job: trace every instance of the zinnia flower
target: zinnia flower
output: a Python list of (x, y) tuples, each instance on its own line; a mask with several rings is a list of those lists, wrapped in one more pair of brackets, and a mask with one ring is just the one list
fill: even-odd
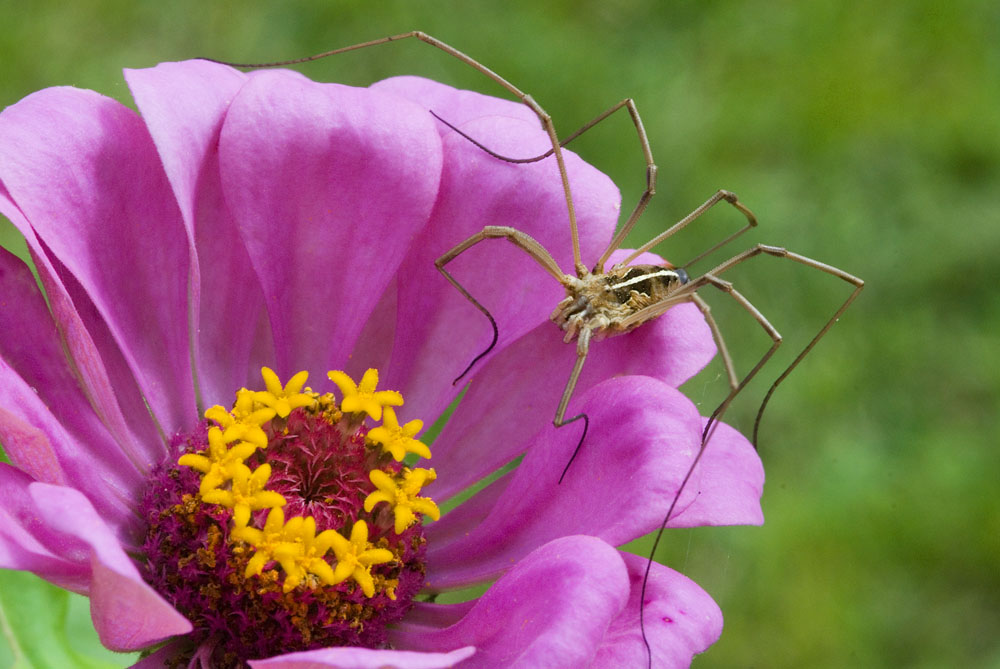
[[(573, 426), (555, 430), (550, 422), (575, 354), (547, 318), (562, 289), (521, 252), (503, 241), (481, 244), (448, 266), (500, 323), (500, 344), (458, 387), (451, 381), (490, 340), (488, 323), (435, 269), (432, 260), (486, 225), (511, 225), (537, 238), (565, 268), (572, 266), (565, 201), (552, 160), (518, 166), (494, 159), (431, 117), (428, 108), (505, 155), (537, 155), (548, 147), (534, 115), (518, 104), (406, 76), (361, 89), (316, 83), (289, 71), (244, 72), (193, 60), (125, 72), (139, 113), (92, 91), (56, 87), (33, 94), (0, 114), (0, 211), (24, 233), (45, 295), (24, 263), (4, 250), (0, 257), (0, 439), (12, 464), (1, 464), (0, 567), (25, 570), (90, 598), (93, 622), (103, 644), (116, 651), (154, 649), (138, 664), (266, 667), (635, 666), (647, 660), (638, 624), (644, 559), (613, 548), (657, 528), (699, 449), (704, 418), (676, 388), (715, 355), (710, 333), (696, 307), (681, 304), (635, 332), (594, 345), (572, 404), (590, 415), (590, 431), (564, 482), (556, 483), (580, 435)], [(670, 527), (760, 522), (762, 469), (747, 440), (721, 424), (678, 503)], [(645, 595), (645, 628), (656, 666), (685, 665), (719, 636), (722, 616), (711, 598), (686, 577), (654, 563)], [(584, 258), (596, 258), (612, 235), (619, 209), (618, 191), (604, 175), (568, 153)], [(437, 506), (522, 454), (520, 464), (432, 523)], [(482, 596), (459, 604), (434, 604), (432, 594), (496, 580)], [(432, 421), (459, 402), (434, 442), (421, 441), (422, 419)]]

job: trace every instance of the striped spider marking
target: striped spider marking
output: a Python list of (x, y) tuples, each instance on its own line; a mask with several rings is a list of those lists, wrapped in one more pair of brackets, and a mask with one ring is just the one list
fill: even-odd
[[(468, 301), (487, 317), (493, 329), (492, 342), (454, 379), (457, 384), (498, 344), (499, 329), (492, 315), (445, 267), (459, 255), (487, 239), (503, 239), (518, 247), (565, 288), (566, 296), (553, 310), (551, 320), (563, 330), (565, 343), (576, 341), (576, 359), (552, 421), (557, 428), (583, 419), (582, 435), (559, 479), (561, 483), (585, 440), (590, 418), (584, 413), (565, 417), (592, 342), (631, 331), (667, 312), (673, 306), (687, 302), (695, 304), (708, 322), (727, 376), (729, 392), (709, 416), (702, 433), (701, 444), (665, 514), (648, 559), (640, 599), (640, 625), (648, 666), (652, 667), (652, 651), (647, 640), (643, 605), (653, 557), (663, 533), (721, 418), (734, 399), (760, 371), (779, 348), (783, 338), (765, 316), (730, 282), (721, 278), (724, 273), (753, 258), (764, 255), (789, 260), (836, 277), (854, 287), (850, 294), (767, 390), (755, 418), (752, 441), (756, 448), (761, 418), (774, 392), (840, 317), (864, 288), (863, 280), (840, 269), (777, 246), (757, 244), (698, 275), (691, 276), (686, 269), (757, 225), (756, 216), (731, 192), (720, 189), (698, 208), (606, 270), (611, 254), (619, 249), (642, 215), (655, 192), (657, 169), (639, 112), (632, 98), (622, 100), (563, 140), (559, 140), (551, 117), (533, 98), (484, 65), (451, 46), (421, 31), (411, 31), (292, 60), (255, 64), (219, 63), (247, 69), (294, 65), (400, 40), (416, 39), (450, 55), (497, 83), (536, 114), (552, 146), (542, 155), (525, 158), (501, 156), (433, 112), (434, 117), (493, 157), (511, 163), (528, 163), (554, 156), (567, 206), (573, 255), (573, 273), (564, 272), (546, 248), (526, 233), (508, 226), (488, 226), (452, 248), (434, 262), (438, 270)], [(633, 122), (646, 163), (646, 187), (632, 211), (593, 266), (589, 268), (582, 262), (576, 214), (562, 149), (565, 145), (623, 108)], [(724, 200), (745, 216), (746, 225), (682, 265), (630, 265), (639, 255), (659, 245)], [(710, 285), (731, 298), (758, 323), (773, 343), (741, 379), (709, 306), (697, 291)]]

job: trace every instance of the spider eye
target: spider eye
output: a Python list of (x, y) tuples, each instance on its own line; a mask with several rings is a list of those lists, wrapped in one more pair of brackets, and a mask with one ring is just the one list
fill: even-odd
[(689, 279), (689, 275), (684, 269), (680, 268), (675, 268), (673, 271), (675, 272), (679, 281), (681, 285), (688, 283)]

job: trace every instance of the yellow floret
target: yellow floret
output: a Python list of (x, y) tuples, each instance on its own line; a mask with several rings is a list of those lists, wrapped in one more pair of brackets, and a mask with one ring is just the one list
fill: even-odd
[(329, 371), (328, 376), (338, 387), (344, 397), (341, 403), (341, 410), (345, 413), (365, 413), (374, 420), (380, 420), (382, 415), (382, 407), (403, 405), (403, 397), (398, 391), (376, 391), (378, 380), (378, 370), (369, 368), (364, 374), (360, 384), (356, 384), (347, 374), (341, 371)]
[(367, 435), (367, 439), (371, 442), (380, 444), (385, 451), (391, 454), (397, 462), (402, 461), (407, 453), (414, 453), (423, 458), (431, 458), (431, 453), (426, 444), (414, 438), (422, 430), (423, 422), (418, 419), (411, 420), (401, 427), (393, 408), (386, 407), (383, 424), (370, 430)]
[(333, 585), (338, 584), (349, 578), (355, 580), (361, 588), (363, 593), (368, 597), (374, 596), (374, 582), (370, 572), (371, 566), (388, 562), (394, 559), (393, 553), (386, 549), (372, 548), (368, 540), (368, 529), (364, 520), (359, 520), (354, 523), (349, 540), (338, 534), (333, 537), (332, 547), (336, 556), (337, 562), (333, 577)]
[(234, 510), (233, 519), (237, 528), (244, 527), (248, 524), (252, 511), (283, 506), (286, 502), (283, 496), (276, 492), (266, 490), (265, 487), (271, 474), (271, 465), (264, 463), (252, 472), (246, 467), (238, 470), (232, 480), (231, 490), (222, 490), (216, 489), (202, 495), (203, 502), (218, 504)]
[(306, 575), (310, 573), (315, 575), (323, 584), (334, 585), (334, 572), (329, 563), (323, 559), (339, 536), (335, 530), (326, 530), (317, 536), (315, 532), (316, 528), (315, 519), (308, 515), (295, 529), (294, 534), (286, 529), (286, 534), (294, 537), (297, 542), (293, 545), (288, 544), (278, 547), (273, 554), (275, 559), (279, 561), (286, 573), (283, 590), (289, 592), (304, 581)]
[(211, 427), (207, 433), (209, 448), (205, 451), (195, 454), (183, 454), (178, 461), (179, 465), (191, 467), (203, 474), (199, 493), (203, 494), (215, 489), (236, 477), (241, 468), (248, 469), (242, 462), (256, 451), (256, 446), (251, 443), (242, 441), (230, 448), (221, 430), (217, 427)]
[(276, 560), (275, 553), (281, 550), (296, 550), (297, 543), (294, 527), (301, 525), (302, 519), (297, 517), (290, 520), (287, 526), (293, 526), (293, 532), (287, 532), (283, 510), (279, 507), (274, 507), (269, 513), (263, 530), (247, 526), (233, 529), (230, 536), (236, 540), (246, 542), (255, 549), (255, 553), (248, 563), (244, 575), (248, 578), (252, 575), (260, 575), (265, 565), (272, 560)]
[(267, 390), (255, 392), (253, 396), (254, 400), (274, 410), (280, 418), (286, 418), (294, 408), (309, 406), (315, 404), (315, 398), (310, 394), (301, 392), (308, 377), (308, 372), (301, 371), (294, 375), (283, 387), (277, 375), (269, 367), (262, 367), (262, 374)]
[(367, 496), (364, 502), (364, 509), (370, 513), (377, 504), (384, 502), (389, 504), (394, 513), (394, 527), (396, 534), (400, 534), (417, 520), (416, 513), (425, 514), (434, 520), (440, 519), (440, 510), (431, 499), (418, 496), (422, 487), (435, 480), (436, 474), (433, 469), (418, 468), (413, 470), (404, 469), (402, 480), (395, 479), (381, 470), (371, 470), (369, 477), (378, 490)]
[(252, 443), (261, 448), (267, 448), (268, 439), (262, 427), (270, 421), (276, 414), (275, 409), (268, 407), (255, 408), (255, 392), (243, 388), (237, 392), (237, 397), (234, 407), (231, 412), (219, 405), (211, 407), (205, 411), (205, 417), (216, 422), (223, 429), (226, 440), (231, 441), (241, 439)]

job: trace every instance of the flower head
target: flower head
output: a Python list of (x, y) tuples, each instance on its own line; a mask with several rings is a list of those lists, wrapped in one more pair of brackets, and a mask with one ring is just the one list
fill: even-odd
[[(0, 212), (23, 232), (45, 294), (21, 260), (0, 251), (0, 438), (11, 464), (0, 463), (7, 513), (0, 522), (0, 568), (27, 570), (91, 598), (93, 622), (104, 644), (118, 652), (156, 648), (146, 663), (175, 664), (195, 657), (222, 668), (267, 659), (267, 666), (449, 666), (471, 657), (480, 666), (637, 664), (646, 660), (638, 623), (644, 561), (614, 548), (658, 526), (699, 450), (703, 418), (677, 388), (715, 354), (710, 332), (697, 308), (683, 303), (635, 332), (594, 345), (571, 405), (591, 416), (587, 440), (563, 484), (557, 481), (580, 436), (570, 426), (555, 431), (550, 421), (574, 356), (548, 318), (562, 290), (511, 244), (479, 245), (449, 265), (502, 326), (498, 344), (458, 388), (451, 381), (491, 336), (477, 311), (436, 272), (434, 260), (487, 225), (515, 226), (551, 250), (560, 266), (571, 267), (564, 195), (553, 160), (516, 165), (496, 160), (433, 118), (429, 108), (502, 154), (534, 156), (549, 146), (527, 107), (417, 78), (395, 78), (364, 89), (317, 83), (285, 70), (244, 73), (211, 62), (193, 61), (125, 72), (139, 112), (91, 91), (57, 87), (37, 92), (0, 113)], [(761, 464), (745, 438), (720, 425), (677, 504), (670, 527), (760, 522)], [(721, 630), (721, 614), (706, 593), (679, 574), (654, 563), (645, 592), (646, 630), (658, 666), (682, 665), (713, 642)], [(596, 258), (613, 234), (619, 207), (617, 189), (599, 172), (567, 152), (584, 259)], [(406, 397), (406, 416), (434, 419), (458, 404), (433, 444), (434, 468), (405, 469), (395, 454), (428, 457), (415, 417), (400, 426), (393, 410)], [(521, 464), (443, 515), (421, 490), (436, 471), (435, 500), (447, 500), (522, 455)], [(432, 601), (441, 592), (493, 582), (475, 601), (449, 605)], [(332, 369), (332, 385), (313, 392), (304, 383)]]

